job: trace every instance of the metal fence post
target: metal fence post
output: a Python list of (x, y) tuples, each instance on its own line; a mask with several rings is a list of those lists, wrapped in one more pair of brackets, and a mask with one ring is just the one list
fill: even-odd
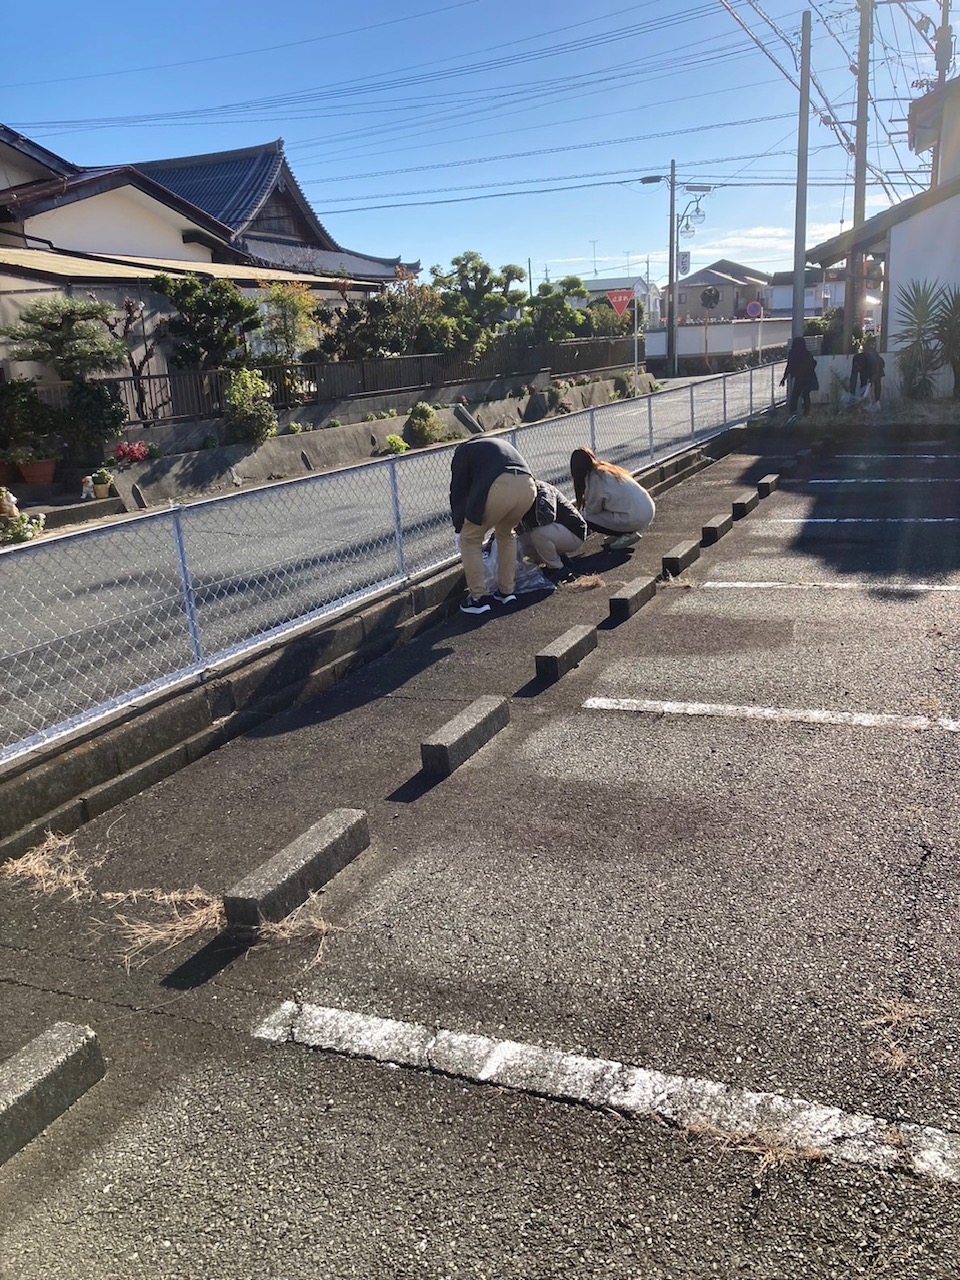
[(694, 397), (695, 384), (691, 383), (689, 387), (690, 401), (690, 432), (691, 440), (695, 439), (695, 423), (694, 414), (695, 410)]
[(595, 409), (592, 405), (589, 410), (589, 424), (591, 447), (592, 452), (596, 454), (597, 450), (596, 424), (595, 415)]
[(723, 407), (722, 414), (722, 425), (726, 426), (728, 422), (727, 384), (729, 379), (725, 375), (722, 380)]
[(174, 534), (181, 578), (181, 582), (191, 644), (195, 662), (201, 664), (204, 660), (199, 620), (196, 604), (196, 598), (186, 552), (180, 508), (176, 508), (173, 512)]
[(749, 370), (749, 415), (752, 416), (754, 411), (754, 368), (752, 365)]
[(510, 433), (510, 443), (514, 448), (518, 448), (518, 440), (519, 438), (518, 433), (516, 430)]
[(648, 394), (647, 399), (648, 433), (650, 459), (652, 463), (655, 459), (654, 430), (653, 394)]
[(405, 561), (401, 508), (397, 472), (397, 459), (392, 459), (389, 463), (389, 468), (394, 521), (399, 573), (404, 579), (407, 575)]
[(775, 364), (769, 365), (770, 371), (770, 404), (772, 408), (775, 404), (776, 400), (775, 383)]

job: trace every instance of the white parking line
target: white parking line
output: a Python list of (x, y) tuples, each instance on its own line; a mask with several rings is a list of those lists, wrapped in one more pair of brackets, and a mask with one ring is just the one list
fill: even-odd
[(887, 581), (881, 582), (854, 581), (830, 582), (727, 581), (711, 581), (700, 583), (700, 589), (775, 590), (843, 590), (872, 591), (880, 589), (907, 592), (960, 592), (960, 585), (937, 584)]
[(838, 459), (855, 460), (882, 461), (892, 460), (955, 461), (958, 455), (954, 454), (947, 455), (933, 454), (850, 454), (838, 453), (832, 456)]
[(903, 484), (955, 484), (960, 483), (960, 478), (954, 477), (941, 478), (937, 477), (852, 477), (848, 478), (835, 478), (807, 479), (804, 483), (811, 486), (816, 485), (821, 486)]
[(773, 518), (762, 520), (763, 527), (771, 524), (798, 525), (874, 524), (889, 525), (938, 524), (949, 524), (960, 523), (960, 517), (872, 517), (835, 517), (831, 518), (817, 517), (799, 517), (795, 518)]
[(584, 709), (646, 714), (689, 716), (705, 716), (773, 722), (799, 723), (913, 730), (941, 729), (951, 732), (960, 732), (960, 720), (939, 717), (911, 716), (881, 713), (837, 712), (821, 709), (781, 708), (734, 704), (721, 704), (624, 698), (590, 697), (581, 705)]
[(739, 1137), (775, 1152), (794, 1151), (806, 1156), (907, 1172), (941, 1181), (960, 1182), (960, 1135), (935, 1127), (889, 1120), (867, 1113), (848, 1112), (799, 1098), (738, 1088), (708, 1079), (667, 1074), (615, 1061), (567, 1053), (530, 1044), (456, 1032), (332, 1008), (287, 1001), (254, 1028), (255, 1037), (277, 1043), (289, 1043), (400, 1067), (435, 1072), (472, 1082), (531, 1093), (552, 1100), (610, 1109), (629, 1115), (658, 1117), (681, 1129), (717, 1134), (728, 1141)]

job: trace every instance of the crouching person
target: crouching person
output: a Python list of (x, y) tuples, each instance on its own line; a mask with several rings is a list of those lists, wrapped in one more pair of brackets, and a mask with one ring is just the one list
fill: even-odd
[(577, 507), (584, 517), (588, 529), (607, 535), (605, 546), (608, 550), (624, 550), (635, 544), (654, 519), (656, 507), (653, 499), (627, 470), (599, 459), (589, 448), (578, 448), (571, 453), (570, 466)]
[[(455, 449), (451, 464), (450, 504), (453, 527), (460, 537), (460, 547), (468, 595), (460, 607), (463, 613), (482, 614), (490, 612), (491, 602), (502, 605), (513, 602), (517, 563), (515, 530), (536, 497), (536, 483), (523, 456), (505, 440), (492, 436), (472, 438)], [(498, 589), (489, 599), (486, 595), (486, 574), (482, 549), (485, 536), (492, 528), (495, 532), (498, 554)]]
[(545, 576), (557, 584), (575, 579), (577, 575), (568, 557), (582, 547), (587, 536), (586, 522), (571, 502), (554, 486), (546, 482), (536, 481), (537, 496), (518, 528), (523, 554), (543, 567)]

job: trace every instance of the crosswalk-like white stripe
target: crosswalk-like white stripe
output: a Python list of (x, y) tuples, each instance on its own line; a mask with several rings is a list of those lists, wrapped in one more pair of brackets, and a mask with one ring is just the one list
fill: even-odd
[(781, 708), (748, 705), (624, 698), (590, 697), (582, 705), (584, 709), (646, 714), (717, 717), (763, 721), (913, 730), (941, 729), (951, 732), (960, 732), (960, 720), (941, 717), (911, 716), (885, 713), (837, 712), (823, 709)]
[(531, 1044), (453, 1031), (327, 1007), (288, 1001), (269, 1014), (252, 1032), (257, 1038), (447, 1075), (470, 1082), (523, 1091), (557, 1101), (570, 1102), (642, 1117), (658, 1117), (681, 1129), (722, 1136), (726, 1140), (749, 1139), (752, 1149), (765, 1147), (773, 1155), (793, 1151), (802, 1156), (859, 1164), (953, 1183), (960, 1182), (960, 1135), (931, 1126), (893, 1121), (867, 1113), (850, 1112), (799, 1098), (744, 1089), (708, 1079), (668, 1074), (615, 1061), (568, 1053)]
[(847, 478), (834, 478), (808, 479), (802, 483), (812, 486), (836, 486), (906, 484), (955, 484), (960, 483), (960, 477), (849, 477)]
[(832, 455), (835, 459), (877, 461), (898, 460), (945, 461), (953, 461), (957, 460), (957, 455), (923, 454), (848, 454), (841, 453)]

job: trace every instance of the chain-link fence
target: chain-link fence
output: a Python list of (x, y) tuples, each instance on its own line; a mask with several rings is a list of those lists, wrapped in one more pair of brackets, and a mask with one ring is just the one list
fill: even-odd
[[(153, 692), (200, 676), (219, 661), (251, 650), (295, 627), (327, 615), (455, 559), (448, 503), (451, 445), (146, 515), (119, 525), (80, 532), (0, 552), (0, 574), (7, 606), (0, 650), (3, 713), (0, 717), (0, 764)], [(706, 380), (678, 390), (624, 401), (515, 429), (509, 436), (536, 474), (570, 491), (569, 456), (574, 447), (587, 445), (606, 459), (635, 470), (715, 434), (776, 401), (781, 364)]]

